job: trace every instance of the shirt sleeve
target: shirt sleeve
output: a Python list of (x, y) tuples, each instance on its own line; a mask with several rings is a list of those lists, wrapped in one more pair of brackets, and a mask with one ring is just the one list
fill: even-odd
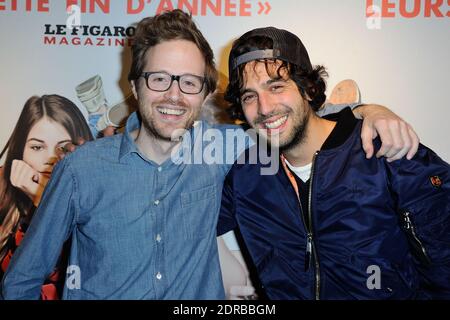
[(331, 104), (327, 103), (319, 110), (315, 113), (319, 116), (322, 117), (332, 114), (338, 113), (347, 107), (350, 107), (352, 111), (353, 110), (357, 107), (362, 105), (362, 103), (342, 104)]
[(77, 185), (67, 157), (56, 165), (53, 171), (52, 176), (46, 187), (41, 200), (23, 240), (13, 257), (2, 282), (2, 298), (7, 299), (39, 299), (41, 291), (41, 287), (45, 280), (53, 271), (61, 252), (63, 244), (67, 240), (75, 226), (75, 220), (77, 193)]
[(231, 177), (233, 173), (233, 169), (231, 169), (226, 178), (224, 184), (222, 195), (221, 207), (218, 221), (217, 230), (217, 235), (219, 236), (231, 230), (235, 229), (237, 225), (235, 219), (234, 213), (235, 209), (233, 191)]
[(450, 299), (450, 166), (432, 151), (421, 144), (415, 157), (411, 160), (402, 159), (387, 165), (388, 175), (393, 194), (397, 201), (397, 210), (400, 216), (400, 224), (409, 242), (409, 246), (421, 278), (421, 289), (433, 298), (438, 299)]

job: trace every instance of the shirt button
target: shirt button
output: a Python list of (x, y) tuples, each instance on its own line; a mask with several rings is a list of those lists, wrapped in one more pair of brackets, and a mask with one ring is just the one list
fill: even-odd
[(154, 203), (155, 206), (158, 206), (160, 202), (159, 200), (155, 200)]
[(162, 275), (159, 271), (156, 275), (156, 277), (159, 281), (160, 279), (161, 281)]
[(160, 234), (157, 234), (156, 239), (156, 240), (158, 243), (161, 242), (162, 239)]
[(158, 167), (157, 171), (158, 169), (158, 172), (160, 172), (162, 171), (162, 167)]

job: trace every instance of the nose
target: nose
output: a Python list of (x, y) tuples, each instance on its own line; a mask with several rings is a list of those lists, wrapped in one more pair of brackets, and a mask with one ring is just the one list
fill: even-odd
[(55, 156), (50, 158), (49, 158), (46, 164), (46, 165), (50, 165), (51, 166), (55, 165), (57, 161), (57, 157)]
[(167, 91), (165, 93), (166, 98), (167, 98), (171, 101), (178, 101), (181, 97), (182, 93), (179, 87), (179, 83), (178, 80), (173, 80), (171, 85)]
[(57, 159), (56, 149), (51, 149), (53, 150), (49, 151), (47, 160), (48, 161), (44, 164), (52, 166), (55, 164), (56, 164), (58, 157)]
[(258, 101), (258, 114), (264, 116), (270, 114), (273, 110), (273, 99), (270, 94), (263, 92), (259, 94)]

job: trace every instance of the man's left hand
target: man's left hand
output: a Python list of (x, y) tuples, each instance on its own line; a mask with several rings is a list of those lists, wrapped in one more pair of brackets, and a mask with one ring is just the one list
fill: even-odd
[(379, 134), (382, 144), (376, 155), (377, 158), (384, 156), (390, 162), (400, 159), (404, 156), (409, 160), (414, 156), (418, 149), (419, 143), (419, 138), (411, 126), (397, 115), (387, 108), (380, 105), (370, 104), (357, 107), (354, 111), (355, 117), (363, 119), (361, 137), (364, 150), (368, 159), (372, 157), (374, 153), (373, 141)]

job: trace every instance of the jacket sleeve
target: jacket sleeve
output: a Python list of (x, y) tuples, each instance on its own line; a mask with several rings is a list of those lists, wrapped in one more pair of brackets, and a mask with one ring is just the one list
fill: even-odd
[(236, 228), (235, 214), (234, 195), (232, 180), (232, 176), (234, 171), (234, 166), (232, 168), (226, 177), (223, 188), (222, 195), (221, 207), (218, 222), (217, 231), (217, 235), (219, 236), (226, 233), (231, 230)]
[(36, 211), (29, 227), (21, 244), (15, 252), (2, 282), (2, 299), (39, 299), (41, 291), (41, 287), (46, 279), (53, 271), (61, 252), (63, 245), (73, 230), (75, 223), (75, 214), (77, 188), (74, 177), (66, 158), (56, 165), (53, 171), (52, 176), (45, 190), (39, 206)]
[(317, 115), (321, 117), (325, 117), (325, 116), (329, 117), (333, 119), (337, 117), (334, 116), (330, 116), (340, 112), (344, 109), (348, 107), (352, 110), (362, 105), (362, 103), (341, 104), (332, 104), (326, 103), (321, 109), (316, 112)]
[(438, 299), (450, 299), (450, 166), (427, 147), (420, 145), (418, 152), (412, 160), (400, 160), (387, 165), (390, 184), (393, 194), (397, 201), (397, 208), (400, 220), (400, 224), (407, 236), (418, 270), (421, 275), (421, 285), (423, 290), (433, 298)]

